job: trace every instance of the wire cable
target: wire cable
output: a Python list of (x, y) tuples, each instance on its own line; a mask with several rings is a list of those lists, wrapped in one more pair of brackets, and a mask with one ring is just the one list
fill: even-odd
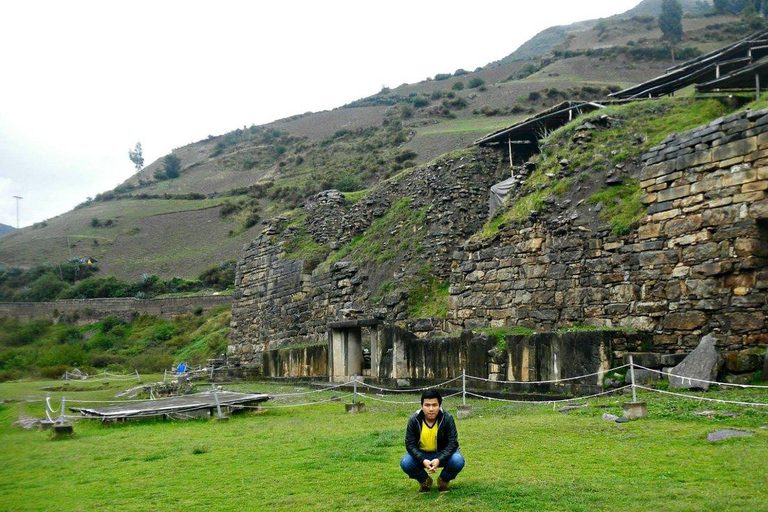
[(690, 395), (651, 388), (646, 386), (636, 385), (636, 388), (667, 395), (669, 395), (702, 401), (727, 404), (764, 407), (768, 407), (768, 403), (754, 402), (748, 402), (728, 400), (718, 399), (694, 395)]
[(612, 394), (631, 388), (631, 384), (626, 386), (603, 392), (591, 395), (565, 399), (537, 401), (533, 400), (513, 400), (490, 397), (467, 391), (466, 394), (478, 398), (485, 399), (491, 401), (496, 401), (512, 403), (527, 404), (547, 404), (563, 403), (584, 400)]
[(715, 381), (712, 381), (690, 377), (685, 377), (677, 375), (664, 373), (664, 372), (635, 364), (634, 367), (659, 374), (668, 378), (674, 377), (690, 384), (692, 381), (711, 384), (727, 387), (735, 387), (744, 389), (749, 388), (768, 389), (768, 386), (762, 385), (739, 384), (735, 383), (727, 383)]

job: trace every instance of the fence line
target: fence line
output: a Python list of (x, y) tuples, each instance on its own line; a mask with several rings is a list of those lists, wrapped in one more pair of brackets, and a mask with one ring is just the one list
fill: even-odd
[(764, 389), (768, 389), (768, 386), (762, 385), (741, 384), (735, 383), (727, 383), (715, 381), (712, 381), (690, 377), (684, 377), (672, 374), (668, 374), (658, 370), (649, 368), (635, 364), (634, 367), (656, 373), (668, 378), (673, 377), (690, 383), (695, 381), (696, 382), (712, 384), (725, 387), (751, 388)]
[[(462, 375), (430, 386), (415, 388), (385, 388), (360, 381), (358, 376), (354, 376), (351, 380), (331, 386), (308, 391), (270, 395), (271, 399), (294, 397), (334, 390), (352, 384), (353, 392), (323, 400), (294, 404), (247, 406), (238, 406), (243, 409), (272, 409), (301, 407), (336, 401), (352, 396), (353, 403), (357, 402), (358, 395), (378, 402), (399, 405), (419, 404), (419, 401), (396, 401), (380, 398), (373, 393), (369, 394), (358, 391), (358, 385), (377, 391), (395, 393), (415, 393), (449, 384), (461, 380), (461, 390), (445, 396), (446, 399), (461, 395), (465, 405), (467, 396), (490, 401), (532, 405), (565, 403), (586, 400), (614, 394), (632, 389), (633, 402), (637, 402), (636, 389), (703, 401), (750, 406), (768, 406), (768, 403), (725, 400), (665, 391), (636, 384), (634, 373), (635, 367), (668, 376), (660, 371), (635, 364), (631, 355), (629, 363), (607, 370), (579, 376), (560, 379), (536, 381), (495, 381), (485, 378), (468, 375), (462, 369)], [(563, 399), (541, 400), (517, 400), (492, 397), (478, 393), (467, 391), (466, 378), (498, 384), (550, 384), (568, 382), (609, 373), (629, 367), (630, 383), (625, 386), (585, 396)], [(768, 389), (768, 386), (724, 383), (693, 378), (674, 376), (683, 379), (730, 387)], [(69, 400), (73, 403), (106, 403), (113, 404), (145, 401), (142, 399), (129, 399), (125, 400)], [(64, 419), (65, 399), (63, 395), (60, 409), (54, 411), (50, 404), (50, 395), (45, 398), (46, 416), (50, 419), (49, 413), (60, 412), (60, 422)], [(104, 371), (103, 378), (108, 378), (108, 372)], [(136, 370), (136, 378), (141, 378)], [(118, 377), (126, 377), (116, 374), (112, 374)]]
[(636, 385), (637, 388), (652, 392), (697, 400), (718, 403), (751, 406), (768, 407), (768, 403), (756, 402), (746, 402), (711, 398), (695, 395), (691, 395), (652, 388), (640, 385)]
[(441, 383), (430, 386), (418, 388), (400, 388), (392, 389), (375, 386), (364, 382), (365, 381), (358, 381), (358, 385), (361, 385), (368, 388), (375, 389), (381, 391), (385, 391), (393, 393), (410, 393), (423, 391), (437, 387), (443, 386), (450, 383), (455, 382), (463, 377), (457, 377)]
[(349, 393), (344, 395), (323, 400), (319, 400), (314, 402), (303, 403), (297, 404), (288, 404), (267, 406), (263, 405), (255, 406), (242, 406), (238, 405), (237, 408), (248, 409), (269, 409), (286, 408), (306, 406), (314, 405), (334, 401), (339, 401), (343, 399), (353, 395), (353, 393)]
[(516, 400), (497, 398), (487, 396), (467, 391), (466, 394), (478, 398), (485, 399), (491, 401), (496, 401), (512, 403), (527, 404), (544, 404), (548, 405), (550, 404), (571, 402), (589, 399), (616, 393), (632, 387), (630, 384), (622, 387), (591, 395), (576, 397), (567, 399), (547, 400), (531, 401), (533, 400)]
[(606, 370), (580, 376), (552, 380), (530, 381), (502, 380), (493, 380), (481, 377), (466, 375), (467, 379), (491, 382), (498, 384), (525, 384), (529, 385), (536, 384), (548, 384), (566, 382), (582, 379), (595, 376), (604, 375), (610, 372), (616, 371), (630, 366), (630, 364), (626, 364)]

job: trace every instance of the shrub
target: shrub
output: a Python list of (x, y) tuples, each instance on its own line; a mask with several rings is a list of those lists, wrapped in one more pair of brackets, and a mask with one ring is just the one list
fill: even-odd
[(470, 79), (468, 85), (469, 88), (477, 88), (482, 86), (485, 84), (484, 80), (478, 77), (477, 77)]
[(169, 154), (164, 157), (163, 162), (163, 167), (164, 173), (167, 179), (174, 179), (179, 177), (181, 168), (181, 162), (180, 158), (173, 154)]
[(457, 81), (452, 85), (452, 89), (456, 91), (460, 91), (464, 89), (465, 87), (463, 82), (461, 81)]

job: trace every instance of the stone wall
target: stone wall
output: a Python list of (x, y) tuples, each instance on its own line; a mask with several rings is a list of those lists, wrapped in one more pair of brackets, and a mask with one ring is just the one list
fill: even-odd
[[(238, 264), (229, 351), (247, 365), (263, 364), (259, 354), (293, 344), (310, 345), (327, 343), (327, 322), (353, 318), (373, 317), (392, 321), (405, 319), (406, 295), (397, 285), (414, 276), (407, 271), (408, 265), (415, 267), (429, 264), (433, 274), (443, 279), (449, 277), (453, 248), (482, 226), (487, 216), (487, 189), (499, 178), (499, 157), (490, 150), (477, 150), (454, 157), (449, 157), (384, 183), (356, 204), (348, 204), (338, 192), (329, 191), (319, 194), (304, 207), (309, 219), (305, 224), (307, 232), (317, 243), (327, 244), (332, 251), (365, 231), (377, 219), (386, 214), (392, 204), (402, 198), (410, 198), (410, 209), (425, 210), (422, 242), (418, 255), (412, 246), (395, 260), (365, 267), (350, 261), (321, 264), (314, 269), (305, 262), (286, 258), (285, 247), (296, 231), (291, 228), (281, 229), (277, 223), (244, 248), (242, 260)], [(384, 297), (382, 303), (375, 305), (369, 300), (372, 294), (370, 281), (391, 280), (397, 292)]]
[(640, 180), (648, 210), (636, 231), (624, 236), (614, 236), (606, 229), (594, 231), (577, 222), (554, 229), (541, 219), (506, 228), (492, 241), (468, 244), (454, 254), (455, 264), (451, 280), (449, 321), (457, 328), (518, 325), (547, 329), (576, 324), (631, 327), (652, 333), (652, 350), (659, 352), (682, 352), (695, 347), (703, 333), (714, 332), (720, 347), (733, 350), (766, 345), (768, 338), (766, 319), (768, 304), (768, 111), (742, 113), (719, 119), (703, 127), (671, 136), (644, 156)]
[(144, 314), (170, 319), (177, 315), (194, 313), (199, 309), (206, 312), (221, 304), (231, 304), (232, 295), (213, 295), (159, 299), (113, 298), (69, 300), (42, 302), (0, 303), (0, 317), (8, 317), (23, 321), (34, 319), (48, 319), (54, 321), (62, 319), (79, 323), (95, 323), (110, 315), (116, 316), (128, 322), (136, 315)]

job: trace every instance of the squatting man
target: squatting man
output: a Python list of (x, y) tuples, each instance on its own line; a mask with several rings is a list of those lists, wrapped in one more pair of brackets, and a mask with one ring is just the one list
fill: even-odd
[(429, 475), (435, 473), (439, 467), (443, 468), (437, 480), (439, 492), (449, 492), (449, 482), (455, 478), (464, 466), (465, 462), (459, 450), (458, 435), (453, 417), (441, 408), (442, 398), (438, 390), (430, 389), (423, 392), (421, 399), (421, 409), (410, 417), (406, 428), (405, 445), (407, 452), (401, 459), (401, 468), (411, 478), (419, 482), (419, 492), (430, 492), (434, 480)]

